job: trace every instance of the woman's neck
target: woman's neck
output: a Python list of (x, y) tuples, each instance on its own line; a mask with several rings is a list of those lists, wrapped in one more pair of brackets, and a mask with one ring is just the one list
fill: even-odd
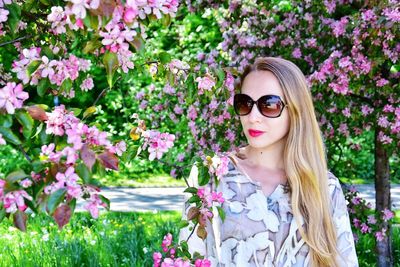
[(244, 148), (240, 151), (242, 155), (246, 158), (246, 164), (250, 167), (265, 169), (273, 171), (280, 171), (284, 170), (283, 152), (284, 148), (283, 142), (280, 142), (268, 147), (262, 148), (256, 148), (249, 145)]

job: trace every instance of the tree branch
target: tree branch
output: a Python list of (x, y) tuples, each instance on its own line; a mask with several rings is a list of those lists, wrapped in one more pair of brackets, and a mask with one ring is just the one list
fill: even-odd
[(0, 43), (0, 47), (5, 46), (5, 45), (14, 43), (22, 40), (27, 39), (32, 37), (32, 35), (28, 35), (26, 36), (20, 37), (13, 40), (2, 43)]
[(186, 240), (187, 243), (188, 241), (193, 234), (198, 224), (198, 222), (196, 222), (196, 223), (193, 228), (193, 229), (190, 234)]
[(31, 164), (32, 162), (32, 160), (26, 152), (22, 146), (23, 145), (18, 145), (18, 147), (25, 157)]

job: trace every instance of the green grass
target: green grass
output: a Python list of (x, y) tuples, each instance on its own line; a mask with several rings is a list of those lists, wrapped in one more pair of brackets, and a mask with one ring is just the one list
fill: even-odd
[(123, 213), (111, 212), (100, 215), (98, 220), (91, 219), (88, 213), (76, 213), (71, 221), (61, 232), (50, 217), (38, 216), (29, 219), (27, 233), (21, 232), (12, 226), (9, 220), (3, 221), (0, 227), (0, 266), (133, 266), (152, 266), (152, 251), (161, 251), (161, 240), (168, 231), (177, 236), (178, 229), (174, 224), (180, 220), (180, 212), (165, 212), (159, 213)]
[(94, 177), (99, 180), (101, 186), (112, 187), (112, 186), (125, 187), (181, 187), (186, 186), (184, 180), (178, 180), (168, 175), (164, 174), (158, 174), (146, 175), (140, 174), (140, 176), (132, 176), (130, 177), (126, 175), (121, 175), (117, 173), (112, 174), (102, 177)]
[[(170, 231), (177, 239), (178, 229), (175, 224), (180, 221), (180, 212), (174, 211), (163, 211), (158, 213), (146, 212), (131, 212), (127, 213), (117, 212), (102, 213), (97, 220), (91, 218), (88, 213), (76, 213), (69, 224), (65, 226), (63, 230), (59, 230), (51, 218), (42, 215), (28, 218), (28, 230), (25, 234), (13, 227), (9, 220), (4, 220), (0, 226), (0, 266), (140, 266), (152, 266), (152, 252), (161, 250), (161, 242), (164, 235)], [(359, 241), (356, 245), (360, 266), (376, 266), (375, 261), (374, 238), (365, 236), (361, 236)], [(393, 254), (395, 261), (395, 266), (400, 266), (400, 227), (395, 227), (392, 234), (393, 240)], [(398, 210), (396, 222), (399, 222), (400, 213)]]

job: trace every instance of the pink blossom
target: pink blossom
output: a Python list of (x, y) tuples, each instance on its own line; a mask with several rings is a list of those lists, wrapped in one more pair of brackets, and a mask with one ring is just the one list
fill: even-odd
[(400, 22), (400, 9), (398, 7), (394, 8), (388, 8), (390, 7), (383, 9), (383, 14), (390, 20), (394, 22)]
[(296, 58), (297, 59), (302, 57), (302, 53), (300, 48), (295, 48), (292, 53), (293, 58)]
[(0, 135), (0, 145), (6, 145), (6, 142), (3, 137), (1, 133)]
[(4, 7), (4, 5), (11, 4), (12, 2), (12, 0), (0, 0), (0, 7)]
[(379, 141), (384, 144), (388, 144), (392, 143), (393, 139), (390, 137), (386, 135), (381, 131), (379, 131), (378, 138)]
[(353, 225), (357, 228), (361, 227), (360, 226), (360, 222), (361, 223), (359, 219), (355, 218), (353, 220)]
[(98, 195), (99, 194), (91, 194), (90, 198), (88, 203), (84, 205), (84, 208), (89, 211), (92, 217), (96, 219), (98, 218), (99, 212), (98, 206), (106, 207), (107, 205), (104, 203), (102, 201)]
[(348, 19), (346, 17), (342, 17), (340, 21), (336, 21), (331, 24), (332, 30), (333, 28), (333, 33), (335, 37), (338, 37), (344, 34), (346, 29), (346, 26), (348, 22)]
[(87, 13), (86, 9), (96, 9), (99, 7), (100, 1), (101, 0), (68, 0), (73, 4), (72, 8), (72, 12), (78, 17), (76, 18), (85, 18)]
[(342, 110), (343, 115), (348, 118), (351, 116), (350, 110), (347, 106), (344, 110)]
[(83, 81), (81, 85), (81, 89), (82, 91), (86, 91), (91, 90), (94, 86), (93, 79), (90, 77), (84, 80)]
[(390, 125), (390, 121), (389, 123), (387, 116), (380, 116), (378, 119), (378, 125), (382, 127), (386, 128)]
[(4, 192), (4, 188), (6, 184), (6, 181), (1, 179), (0, 180), (0, 199), (3, 198)]
[(134, 69), (134, 64), (131, 59), (131, 58), (133, 55), (134, 54), (130, 51), (125, 49), (119, 49), (117, 55), (119, 64), (122, 69), (124, 73), (128, 73), (129, 69)]
[(7, 21), (9, 12), (7, 9), (4, 9), (0, 8), (0, 23), (5, 22)]
[(13, 191), (6, 194), (4, 197), (3, 205), (6, 210), (7, 213), (13, 213), (17, 211), (17, 210), (24, 211), (26, 210), (27, 206), (24, 201), (24, 198), (29, 200), (32, 201), (32, 197), (27, 194), (24, 190), (16, 190), (18, 191)]
[(383, 78), (379, 79), (376, 83), (377, 87), (382, 87), (387, 84), (389, 83), (389, 81)]
[(361, 110), (362, 114), (365, 116), (372, 113), (374, 110), (374, 108), (372, 108), (366, 105), (362, 105)]
[(139, 14), (139, 10), (138, 10), (135, 2), (134, 1), (130, 1), (132, 4), (127, 8), (125, 10), (123, 18), (126, 23), (131, 23), (137, 18)]
[(198, 82), (198, 84), (199, 94), (203, 94), (203, 90), (205, 90), (209, 91), (215, 86), (215, 82), (214, 79), (210, 78), (212, 77), (208, 75), (203, 77), (198, 77), (196, 78), (196, 82)]
[(361, 198), (360, 197), (356, 197), (352, 199), (351, 202), (355, 205), (357, 205), (361, 203)]
[(376, 224), (377, 220), (376, 221), (375, 215), (369, 215), (367, 221), (369, 224)]
[(32, 180), (27, 178), (27, 179), (22, 180), (20, 183), (21, 186), (25, 188), (27, 188), (31, 186), (32, 184)]
[(362, 233), (366, 233), (371, 231), (370, 227), (365, 223), (362, 223), (361, 226), (361, 231)]
[(383, 241), (386, 236), (386, 230), (388, 229), (384, 228), (380, 231), (377, 231), (375, 234), (376, 240), (380, 242)]
[(222, 193), (223, 192), (212, 192), (212, 200), (218, 202), (222, 204), (225, 201), (223, 196)]
[(383, 210), (383, 214), (382, 219), (385, 221), (387, 221), (393, 218), (394, 218), (394, 212), (393, 212), (390, 210), (386, 208)]
[(196, 259), (195, 263), (195, 267), (211, 267), (211, 262), (209, 260), (205, 259)]
[(171, 134), (165, 133), (161, 133), (157, 131), (153, 130), (147, 130), (142, 133), (142, 134), (145, 139), (144, 146), (143, 144), (143, 149), (146, 149), (148, 147), (149, 156), (149, 160), (152, 161), (156, 158), (159, 159), (161, 158), (163, 154), (167, 152), (173, 145), (174, 144), (175, 136)]
[(17, 109), (22, 108), (23, 104), (24, 101), (29, 98), (28, 92), (24, 92), (21, 84), (17, 84), (13, 82), (8, 82), (6, 86), (0, 89), (0, 109), (5, 108), (8, 114), (14, 114), (16, 108)]
[(159, 252), (154, 252), (153, 255), (154, 267), (160, 267), (161, 260), (162, 258), (162, 254)]
[(168, 234), (164, 236), (162, 243), (162, 245), (161, 245), (164, 252), (167, 252), (169, 248), (169, 247), (172, 243), (172, 235), (173, 234), (169, 233)]

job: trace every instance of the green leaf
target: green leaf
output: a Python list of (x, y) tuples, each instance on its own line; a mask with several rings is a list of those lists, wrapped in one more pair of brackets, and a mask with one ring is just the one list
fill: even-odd
[(72, 80), (69, 78), (66, 79), (66, 81), (65, 79), (61, 85), (61, 92), (66, 92), (68, 95), (72, 87)]
[(11, 4), (6, 6), (9, 12), (8, 19), (8, 23), (12, 34), (14, 35), (18, 26), (21, 16), (21, 10), (19, 5), (15, 3)]
[(189, 187), (185, 189), (184, 192), (193, 193), (191, 194), (196, 194), (198, 190), (196, 187)]
[(223, 223), (226, 217), (225, 211), (221, 208), (223, 207), (217, 207), (218, 213)]
[(41, 80), (40, 81), (37, 87), (37, 92), (40, 97), (43, 97), (49, 88), (50, 84), (49, 80), (46, 78)]
[(118, 67), (118, 58), (116, 54), (115, 53), (107, 52), (106, 52), (103, 58), (103, 63), (106, 69), (107, 75), (107, 80), (110, 90), (113, 86), (113, 77), (114, 73)]
[(76, 117), (80, 115), (82, 111), (82, 109), (78, 108), (70, 108), (70, 109), (74, 114)]
[(54, 59), (54, 54), (52, 50), (49, 48), (51, 47), (45, 46), (41, 48), (41, 54), (45, 55), (47, 58), (51, 60), (52, 59)]
[(159, 55), (159, 58), (162, 64), (166, 64), (170, 62), (171, 60), (171, 55), (169, 53), (165, 52), (161, 52)]
[(34, 123), (34, 121), (32, 117), (27, 112), (23, 110), (19, 110), (16, 114), (16, 117), (19, 122), (23, 127), (23, 134), (26, 139), (29, 139), (32, 134)]
[(194, 195), (191, 197), (190, 197), (188, 201), (189, 203), (193, 203), (201, 201), (202, 200), (198, 197), (200, 196)]
[(12, 172), (7, 175), (6, 180), (10, 182), (11, 183), (13, 183), (23, 179), (24, 178), (28, 177), (28, 176), (23, 170), (20, 170)]
[(78, 176), (82, 178), (85, 184), (89, 184), (91, 178), (91, 174), (90, 171), (86, 165), (82, 163), (80, 163), (76, 168), (76, 172), (78, 175)]
[(58, 205), (64, 200), (64, 197), (66, 193), (66, 189), (62, 188), (63, 189), (58, 189), (58, 190), (51, 194), (48, 200), (47, 206), (49, 214), (53, 214)]
[(30, 76), (38, 69), (42, 62), (41, 60), (35, 60), (33, 61), (28, 65), (27, 70), (28, 75)]
[(83, 49), (83, 53), (88, 54), (101, 47), (102, 47), (102, 46), (101, 42), (97, 39), (93, 40), (88, 41)]
[(72, 213), (74, 212), (76, 205), (76, 198), (73, 198), (69, 203), (68, 205), (70, 206)]
[[(3, 221), (6, 215), (6, 212), (4, 207), (1, 207), (0, 212), (0, 223)], [(3, 206), (2, 204), (1, 206)]]
[(83, 114), (83, 118), (85, 118), (96, 112), (97, 110), (95, 106), (90, 106), (92, 107), (89, 107), (85, 110)]
[(6, 127), (7, 128), (11, 127), (13, 123), (13, 119), (12, 115), (8, 114), (5, 114), (0, 116), (0, 126)]
[(178, 227), (179, 229), (187, 227), (189, 224), (189, 222), (185, 220), (182, 220), (178, 223)]
[(209, 182), (210, 178), (210, 176), (208, 168), (206, 166), (202, 165), (203, 166), (199, 166), (199, 174), (198, 178), (199, 186), (203, 186), (207, 184)]
[(7, 128), (0, 126), (0, 133), (6, 141), (16, 145), (18, 145), (22, 144), (22, 143), (18, 136), (13, 133), (9, 128)]
[(98, 195), (98, 196), (105, 205), (106, 203), (106, 208), (109, 212), (110, 208), (110, 200), (102, 195)]

